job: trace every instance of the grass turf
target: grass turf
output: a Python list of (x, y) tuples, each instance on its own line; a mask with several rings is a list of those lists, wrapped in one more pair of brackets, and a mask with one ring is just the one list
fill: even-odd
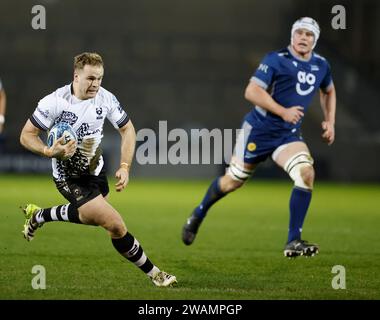
[[(188, 247), (181, 243), (182, 225), (195, 205), (199, 202), (208, 186), (209, 181), (157, 181), (133, 180), (124, 192), (116, 193), (111, 186), (110, 202), (122, 215), (131, 233), (139, 240), (150, 259), (162, 269), (176, 275), (179, 282), (178, 286), (171, 288), (156, 288), (140, 270), (120, 256), (113, 248), (107, 233), (100, 228), (57, 222), (45, 224), (38, 232), (35, 239), (28, 244), (23, 238), (21, 232), (24, 219), (17, 206), (25, 203), (32, 202), (44, 207), (65, 203), (49, 177), (0, 175), (0, 209), (1, 213), (0, 234), (0, 299), (175, 299), (359, 299), (380, 299), (380, 248), (379, 185), (348, 185), (317, 183), (313, 196), (312, 204), (304, 226), (303, 238), (321, 245), (320, 255), (313, 258), (300, 257), (292, 260), (283, 257), (282, 251), (287, 234), (288, 216), (288, 201), (291, 188), (291, 183), (252, 181), (246, 186), (217, 203), (209, 213), (194, 244)], [(333, 265), (343, 265), (346, 270), (346, 290), (334, 290), (330, 284), (335, 274), (331, 273)], [(46, 290), (32, 290), (31, 282), (34, 276), (31, 269), (35, 265), (43, 265), (46, 270)]]

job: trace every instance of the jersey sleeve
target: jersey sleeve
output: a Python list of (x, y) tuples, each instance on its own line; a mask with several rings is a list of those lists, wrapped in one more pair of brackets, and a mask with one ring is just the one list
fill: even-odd
[(326, 62), (326, 73), (320, 85), (320, 88), (323, 90), (327, 89), (333, 82), (332, 76), (331, 73), (331, 68), (329, 64), (329, 63)]
[(35, 110), (29, 119), (33, 124), (35, 126), (41, 130), (46, 131), (52, 126), (56, 117), (55, 113), (57, 109), (57, 99), (54, 93), (53, 93), (40, 100)]
[(251, 78), (251, 82), (252, 81), (256, 82), (259, 86), (265, 89), (266, 89), (272, 84), (273, 80), (276, 70), (276, 65), (275, 61), (274, 56), (273, 54), (267, 54), (261, 62), (260, 64)]
[(107, 118), (112, 124), (116, 129), (118, 129), (122, 127), (126, 124), (127, 124), (130, 119), (128, 115), (124, 110), (117, 99), (114, 95), (111, 95), (110, 107), (109, 110), (107, 114)]

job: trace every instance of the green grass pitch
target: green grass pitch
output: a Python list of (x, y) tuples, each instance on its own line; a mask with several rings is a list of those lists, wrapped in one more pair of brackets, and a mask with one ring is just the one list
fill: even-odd
[[(18, 205), (30, 202), (46, 207), (65, 203), (49, 177), (0, 175), (0, 182), (0, 299), (177, 299), (244, 299), (380, 299), (380, 185), (349, 185), (316, 183), (312, 204), (304, 226), (303, 238), (321, 245), (320, 255), (313, 258), (300, 257), (292, 260), (283, 257), (282, 251), (287, 234), (289, 194), (292, 186), (290, 182), (266, 182), (253, 180), (246, 186), (222, 200), (211, 209), (194, 244), (187, 247), (180, 242), (182, 225), (207, 188), (210, 181), (160, 181), (132, 180), (125, 191), (117, 193), (112, 189), (109, 200), (122, 215), (131, 233), (137, 237), (150, 259), (162, 269), (176, 275), (179, 282), (174, 288), (156, 288), (141, 271), (120, 256), (113, 248), (107, 233), (101, 228), (58, 222), (48, 223), (38, 230), (35, 239), (29, 243), (23, 239), (21, 231), (24, 220)], [(34, 290), (30, 284), (34, 276), (31, 269), (35, 265), (43, 265), (46, 270), (46, 290)], [(331, 284), (334, 275), (331, 268), (335, 265), (343, 265), (346, 271), (346, 289), (333, 290)]]

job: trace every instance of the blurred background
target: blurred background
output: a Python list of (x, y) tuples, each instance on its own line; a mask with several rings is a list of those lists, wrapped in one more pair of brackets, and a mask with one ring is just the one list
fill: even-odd
[[(249, 79), (263, 57), (268, 52), (289, 45), (291, 24), (300, 16), (311, 16), (319, 22), (322, 32), (316, 51), (327, 58), (331, 65), (338, 98), (336, 126), (336, 143), (329, 148), (320, 140), (322, 113), (316, 96), (303, 125), (303, 133), (315, 159), (317, 179), (347, 182), (362, 181), (380, 182), (380, 128), (379, 122), (380, 46), (380, 2), (372, 0), (338, 2), (346, 8), (346, 29), (335, 30), (332, 26), (334, 1), (268, 0), (195, 0), (84, 1), (64, 0), (15, 1), (2, 0), (0, 6), (0, 75), (7, 97), (6, 127), (0, 136), (0, 172), (25, 173), (49, 173), (51, 169), (50, 160), (35, 156), (21, 148), (18, 134), (41, 98), (71, 81), (73, 56), (84, 51), (95, 51), (101, 54), (105, 62), (105, 77), (102, 85), (116, 95), (132, 119), (136, 129), (150, 128), (158, 132), (159, 119), (168, 121), (168, 129), (181, 128), (186, 130), (203, 128), (238, 129), (243, 117), (252, 107), (244, 98), (244, 91)], [(212, 177), (224, 170), (224, 165), (140, 165), (135, 162), (133, 172), (135, 177), (152, 177), (205, 178)], [(105, 129), (105, 137), (102, 144), (111, 174), (119, 160), (119, 135), (108, 122)], [(33, 6), (39, 4), (46, 8), (46, 30), (34, 30), (30, 24), (34, 16), (31, 12)], [(257, 170), (257, 176), (264, 178), (286, 178), (286, 175), (268, 161)]]

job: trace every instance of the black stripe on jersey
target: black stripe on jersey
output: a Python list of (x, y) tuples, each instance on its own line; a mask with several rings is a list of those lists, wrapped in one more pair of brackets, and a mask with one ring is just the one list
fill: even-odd
[(128, 115), (124, 112), (122, 116), (116, 123), (118, 124), (124, 121), (127, 116)]
[(118, 124), (122, 122), (122, 120), (123, 122), (126, 116), (127, 118), (127, 113), (125, 112), (123, 112), (122, 116), (116, 123)]
[(40, 120), (33, 115), (29, 118), (33, 125), (38, 128), (44, 131), (46, 131), (49, 129), (46, 126), (42, 124)]
[(128, 115), (125, 113), (123, 117), (117, 122), (118, 127), (120, 128), (127, 124), (128, 123), (130, 119)]

